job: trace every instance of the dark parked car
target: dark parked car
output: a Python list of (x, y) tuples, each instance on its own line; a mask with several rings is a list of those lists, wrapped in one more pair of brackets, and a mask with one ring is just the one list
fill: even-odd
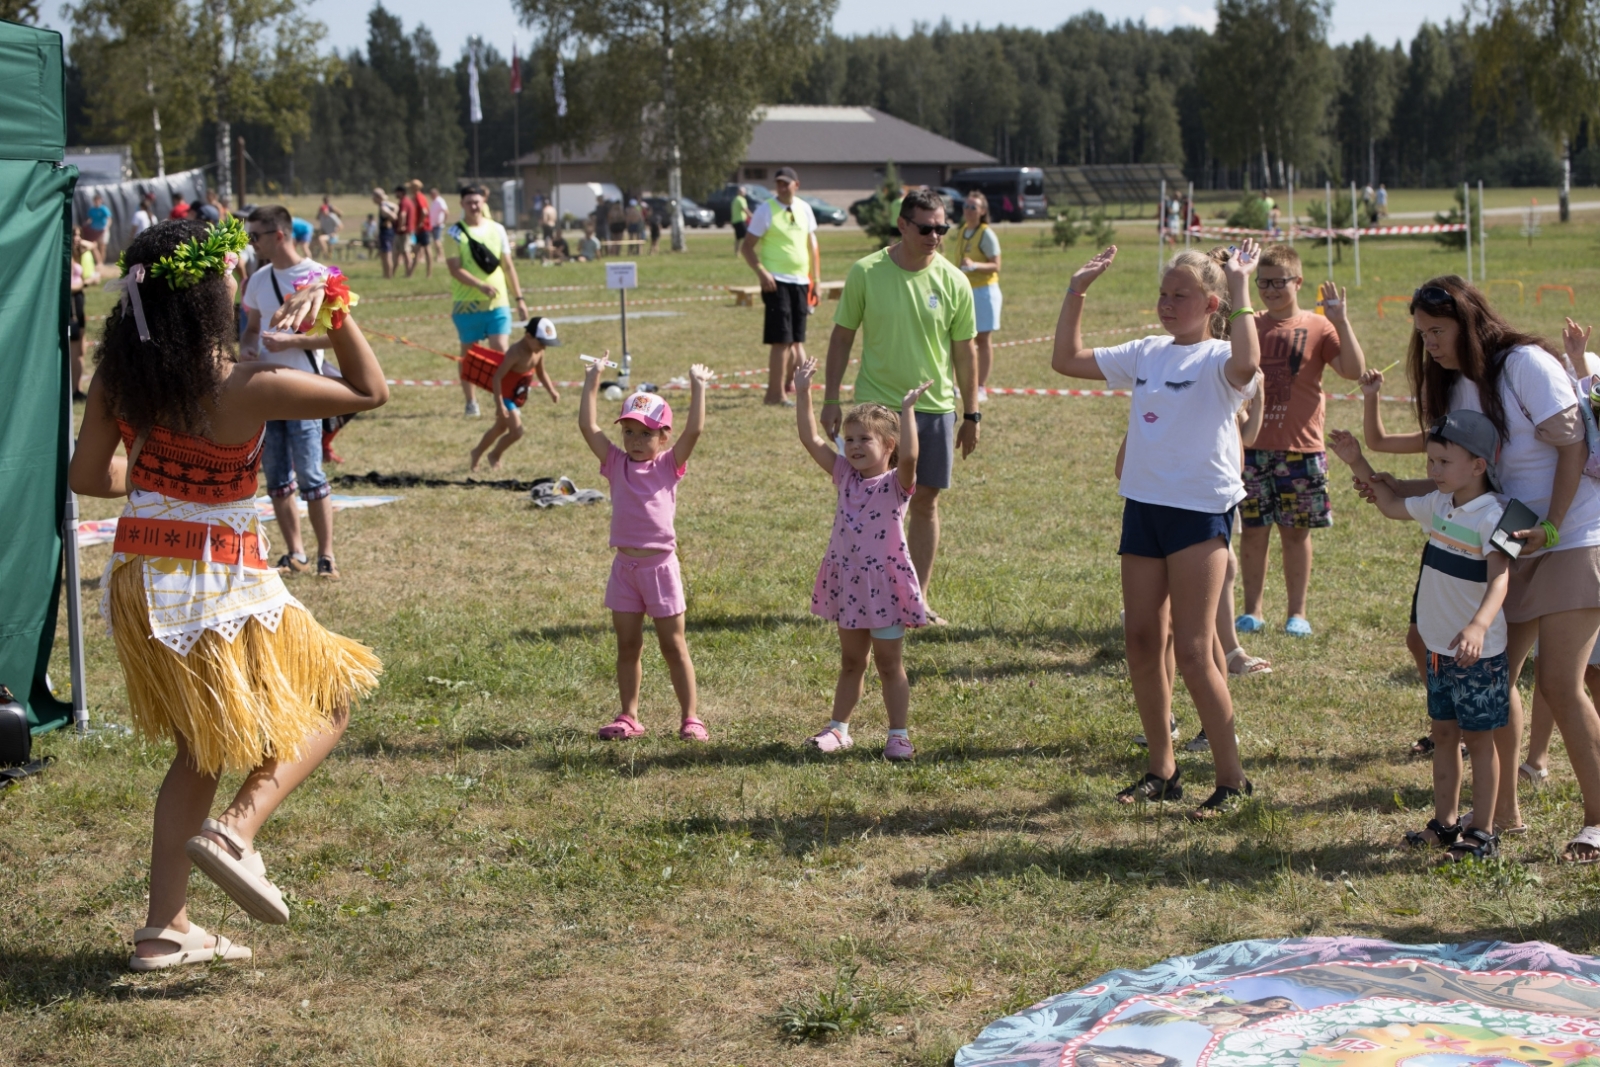
[(982, 190), (988, 200), (991, 218), (996, 221), (1022, 221), (1046, 218), (1047, 205), (1043, 170), (1030, 167), (995, 167), (964, 170), (953, 175), (950, 180), (955, 188), (965, 192), (974, 189)]
[(763, 200), (771, 199), (774, 195), (770, 189), (757, 183), (745, 182), (741, 183), (730, 183), (703, 199), (703, 206), (714, 212), (716, 226), (727, 226), (730, 221), (732, 200), (737, 189), (741, 186), (746, 190), (747, 200), (752, 211)]
[[(679, 201), (685, 225), (691, 228), (706, 228), (714, 225), (715, 219), (714, 213), (685, 197)], [(643, 200), (663, 228), (670, 227), (671, 222), (670, 199), (662, 196), (647, 196)]]
[(826, 225), (842, 226), (847, 220), (848, 216), (846, 211), (815, 197), (803, 195), (799, 197), (806, 202), (812, 209), (818, 225)]

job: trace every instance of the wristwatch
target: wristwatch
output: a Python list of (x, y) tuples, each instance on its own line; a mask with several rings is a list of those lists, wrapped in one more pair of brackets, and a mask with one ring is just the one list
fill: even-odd
[(968, 413), (965, 413), (963, 417), (965, 421), (969, 421), (975, 423), (981, 422), (981, 412), (972, 412)]

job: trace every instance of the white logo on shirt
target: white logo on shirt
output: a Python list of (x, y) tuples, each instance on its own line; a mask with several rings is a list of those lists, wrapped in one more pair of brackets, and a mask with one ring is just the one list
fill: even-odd
[(930, 309), (937, 310), (939, 307), (939, 299), (937, 293), (930, 293), (928, 297), (928, 305)]

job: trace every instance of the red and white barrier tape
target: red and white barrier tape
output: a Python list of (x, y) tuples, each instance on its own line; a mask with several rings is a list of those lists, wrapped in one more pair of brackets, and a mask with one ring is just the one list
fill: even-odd
[(1434, 224), (1363, 227), (1358, 230), (1345, 228), (1293, 227), (1289, 229), (1269, 230), (1233, 227), (1191, 227), (1187, 232), (1192, 236), (1261, 236), (1283, 238), (1300, 238), (1323, 239), (1332, 236), (1341, 238), (1377, 236), (1395, 236), (1463, 232), (1467, 229), (1465, 223), (1450, 224)]

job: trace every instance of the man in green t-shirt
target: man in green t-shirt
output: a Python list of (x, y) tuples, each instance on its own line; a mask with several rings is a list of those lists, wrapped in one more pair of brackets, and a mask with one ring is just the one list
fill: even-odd
[[(974, 304), (969, 280), (939, 252), (947, 229), (943, 199), (929, 189), (906, 193), (897, 222), (901, 240), (856, 262), (849, 271), (829, 345), (822, 427), (831, 436), (838, 434), (842, 420), (840, 390), (857, 330), (866, 330), (853, 400), (878, 403), (896, 409), (907, 392), (924, 381), (934, 381), (916, 404), (919, 453), (914, 494), (908, 509), (907, 536), (912, 562), (926, 597), (939, 539), (938, 496), (951, 482), (955, 448), (968, 457), (979, 441), (979, 416), (977, 396)], [(964, 418), (956, 426), (957, 384)], [(931, 621), (944, 622), (929, 608)]]
[(740, 186), (736, 188), (734, 196), (730, 204), (730, 221), (733, 229), (735, 240), (734, 248), (736, 255), (740, 253), (747, 231), (747, 225), (750, 215), (750, 211), (744, 187)]
[[(450, 227), (442, 243), (446, 266), (452, 279), (452, 316), (464, 358), (474, 343), (504, 353), (508, 348), (512, 322), (508, 292), (514, 296), (519, 321), (527, 321), (528, 311), (513, 260), (511, 246), (505, 230), (486, 213), (487, 189), (479, 184), (461, 187), (462, 221)], [(467, 417), (480, 415), (472, 383), (461, 377)]]
[(817, 223), (810, 205), (798, 196), (799, 178), (793, 168), (784, 166), (775, 173), (776, 196), (759, 204), (747, 226), (742, 253), (759, 280), (765, 312), (763, 342), (769, 345), (769, 378), (765, 404), (793, 406), (785, 397), (795, 369), (805, 357), (806, 326), (812, 307), (811, 298), (820, 285), (820, 256), (816, 234)]

